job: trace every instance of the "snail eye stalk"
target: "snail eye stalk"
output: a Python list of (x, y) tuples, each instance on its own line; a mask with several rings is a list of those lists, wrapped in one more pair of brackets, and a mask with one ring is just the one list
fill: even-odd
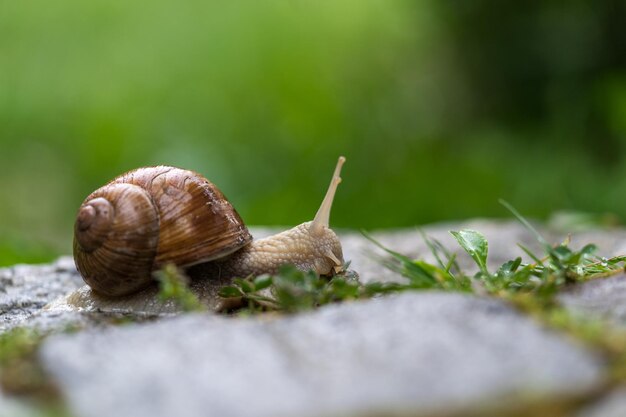
[(324, 227), (329, 227), (329, 221), (332, 205), (337, 188), (341, 181), (340, 175), (342, 167), (345, 162), (346, 158), (340, 155), (334, 172), (329, 187), (320, 207), (317, 212), (313, 221), (309, 228), (309, 232), (314, 235), (319, 234), (323, 232)]

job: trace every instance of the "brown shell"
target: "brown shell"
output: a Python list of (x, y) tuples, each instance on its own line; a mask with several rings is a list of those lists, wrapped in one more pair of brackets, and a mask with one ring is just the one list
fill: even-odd
[(100, 293), (113, 296), (125, 295), (145, 287), (152, 282), (152, 272), (168, 262), (184, 267), (224, 257), (239, 249), (251, 241), (252, 237), (237, 212), (215, 185), (199, 174), (194, 172), (172, 167), (159, 166), (139, 169), (123, 174), (90, 195), (80, 207), (75, 227), (74, 256), (77, 267), (87, 284)]

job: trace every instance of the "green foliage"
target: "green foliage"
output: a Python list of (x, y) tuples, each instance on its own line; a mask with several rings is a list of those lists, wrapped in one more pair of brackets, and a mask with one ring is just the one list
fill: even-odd
[(391, 255), (391, 259), (381, 260), (385, 265), (405, 278), (406, 282), (374, 282), (361, 283), (355, 273), (344, 267), (344, 273), (330, 277), (321, 277), (313, 271), (303, 272), (291, 265), (286, 265), (280, 269), (278, 274), (271, 276), (266, 275), (233, 280), (233, 285), (223, 287), (220, 291), (220, 296), (229, 299), (241, 299), (244, 303), (247, 312), (276, 311), (291, 313), (312, 309), (326, 304), (351, 300), (369, 298), (385, 294), (414, 290), (439, 289), (453, 291), (471, 291), (471, 279), (460, 273), (454, 255), (450, 253), (437, 241), (424, 236), (429, 246), (438, 260), (439, 265), (433, 265), (421, 260), (413, 260), (399, 253), (384, 247), (370, 236), (364, 233), (368, 239)]
[[(304, 272), (292, 266), (286, 266), (273, 276), (248, 277), (244, 279), (235, 279), (233, 285), (222, 288), (219, 295), (228, 299), (242, 299), (245, 303), (248, 311), (272, 311), (295, 312), (310, 309), (330, 303), (371, 297), (392, 292), (435, 289), (449, 291), (473, 292), (472, 277), (461, 271), (454, 255), (439, 242), (422, 233), (423, 238), (437, 262), (432, 264), (420, 259), (414, 259), (385, 247), (365, 232), (365, 237), (391, 256), (380, 260), (384, 265), (408, 280), (402, 283), (380, 282), (359, 283), (358, 279), (340, 275), (329, 278), (319, 276), (312, 271)], [(517, 294), (531, 294), (547, 304), (560, 288), (566, 284), (614, 273), (623, 270), (626, 256), (618, 256), (607, 259), (593, 255), (598, 248), (593, 244), (588, 244), (577, 251), (569, 247), (569, 240), (552, 247), (528, 221), (506, 202), (502, 202), (535, 236), (544, 248), (544, 254), (538, 255), (525, 248), (521, 247), (534, 262), (525, 264), (520, 256), (504, 263), (492, 273), (488, 267), (488, 242), (481, 233), (473, 230), (450, 231), (452, 235), (480, 269), (473, 277), (474, 281), (490, 294), (511, 298)]]
[(487, 270), (487, 242), (483, 235), (476, 231), (466, 230), (458, 232), (451, 232), (462, 248), (466, 251), (479, 267), (480, 271), (475, 277), (481, 282), (488, 291), (494, 293), (503, 292), (532, 292), (549, 297), (565, 284), (612, 273), (623, 270), (626, 256), (618, 256), (608, 259), (595, 256), (597, 248), (594, 244), (588, 244), (577, 251), (569, 247), (569, 239), (559, 244), (553, 246), (547, 243), (546, 239), (514, 208), (506, 202), (500, 201), (526, 228), (532, 232), (544, 250), (544, 254), (540, 255), (535, 254), (525, 247), (519, 245), (534, 262), (530, 264), (523, 264), (521, 256), (506, 262), (493, 274)]
[(159, 298), (163, 301), (170, 300), (177, 304), (183, 311), (203, 311), (204, 307), (197, 297), (189, 288), (189, 278), (173, 264), (168, 263), (161, 269), (153, 274), (159, 283)]
[(331, 303), (372, 297), (378, 295), (393, 292), (401, 291), (407, 286), (394, 283), (372, 283), (362, 284), (349, 272), (331, 277), (321, 277), (313, 271), (302, 271), (291, 265), (284, 265), (276, 275), (264, 275), (257, 277), (248, 277), (244, 279), (234, 279), (233, 285), (223, 287), (219, 294), (226, 299), (239, 298), (246, 302), (247, 312), (276, 311), (291, 313), (308, 310)]
[(391, 256), (391, 259), (382, 259), (384, 265), (408, 279), (409, 283), (399, 287), (402, 289), (436, 289), (458, 291), (471, 291), (471, 281), (465, 276), (459, 272), (459, 268), (454, 255), (449, 252), (437, 241), (422, 234), (428, 246), (437, 260), (438, 264), (434, 265), (428, 263), (422, 260), (414, 260), (404, 255), (385, 247), (370, 236), (364, 232), (364, 236)]
[[(566, 242), (553, 246), (545, 245), (546, 253), (541, 257), (525, 249), (523, 250), (536, 262), (529, 264), (523, 264), (521, 256), (506, 262), (498, 268), (495, 273), (491, 273), (486, 269), (487, 255), (486, 250), (487, 242), (483, 235), (475, 231), (465, 230), (458, 232), (451, 232), (461, 246), (472, 258), (481, 270), (474, 277), (479, 280), (489, 292), (495, 293), (502, 292), (533, 292), (546, 296), (554, 295), (558, 288), (568, 283), (589, 279), (599, 275), (604, 275), (623, 270), (626, 256), (618, 256), (608, 259), (595, 256), (596, 246), (590, 243), (579, 250), (572, 250)], [(485, 252), (479, 249), (485, 247)]]
[[(450, 231), (460, 246), (478, 266), (479, 271), (473, 276), (474, 280), (488, 292), (494, 294), (532, 293), (548, 299), (555, 294), (558, 289), (566, 284), (623, 271), (626, 256), (617, 256), (610, 258), (599, 257), (595, 255), (597, 248), (594, 244), (588, 244), (578, 250), (569, 247), (569, 239), (557, 245), (550, 245), (542, 235), (516, 210), (506, 202), (502, 202), (524, 226), (528, 228), (543, 248), (544, 254), (536, 254), (520, 245), (522, 249), (534, 262), (525, 264), (520, 256), (504, 263), (493, 272), (487, 268), (488, 254), (488, 242), (480, 232), (472, 230)], [(437, 262), (436, 266), (421, 260), (415, 260), (385, 247), (366, 235), (369, 239), (388, 253), (392, 258), (382, 260), (384, 265), (408, 279), (410, 283), (401, 289), (431, 289), (472, 291), (471, 278), (459, 269), (455, 257), (438, 242), (421, 233)]]

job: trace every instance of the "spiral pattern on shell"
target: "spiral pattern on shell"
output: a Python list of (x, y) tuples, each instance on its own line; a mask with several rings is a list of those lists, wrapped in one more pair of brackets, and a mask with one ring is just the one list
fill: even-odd
[(237, 212), (215, 185), (197, 173), (172, 167), (161, 166), (137, 169), (124, 174), (88, 196), (79, 209), (75, 225), (74, 244), (74, 255), (76, 266), (87, 284), (98, 293), (110, 296), (126, 295), (146, 287), (153, 281), (152, 272), (168, 262), (184, 267), (224, 257), (246, 245), (253, 239)]

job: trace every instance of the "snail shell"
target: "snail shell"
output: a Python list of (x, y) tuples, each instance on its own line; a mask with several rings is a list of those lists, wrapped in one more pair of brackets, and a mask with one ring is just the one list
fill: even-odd
[(133, 293), (151, 284), (153, 271), (170, 262), (182, 267), (222, 258), (240, 249), (251, 241), (252, 237), (237, 212), (217, 187), (201, 175), (195, 172), (167, 166), (159, 166), (136, 169), (120, 176), (88, 196), (80, 207), (75, 225), (74, 244), (74, 258), (78, 269), (87, 284), (98, 293), (110, 296), (117, 296)]

